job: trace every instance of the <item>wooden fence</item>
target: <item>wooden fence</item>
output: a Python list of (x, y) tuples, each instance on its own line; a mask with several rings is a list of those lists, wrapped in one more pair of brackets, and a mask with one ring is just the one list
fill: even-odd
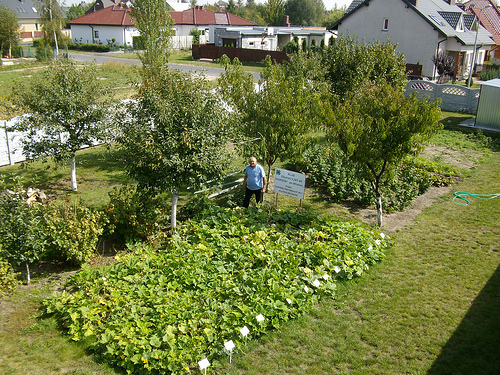
[(270, 55), (272, 60), (275, 60), (280, 63), (285, 60), (289, 60), (286, 53), (282, 51), (271, 51), (252, 49), (248, 49), (229, 47), (219, 47), (212, 44), (193, 44), (192, 49), (192, 56), (194, 60), (205, 59), (209, 59), (216, 60), (226, 54), (231, 59), (237, 57), (240, 61), (251, 62), (260, 62), (265, 59), (267, 55)]

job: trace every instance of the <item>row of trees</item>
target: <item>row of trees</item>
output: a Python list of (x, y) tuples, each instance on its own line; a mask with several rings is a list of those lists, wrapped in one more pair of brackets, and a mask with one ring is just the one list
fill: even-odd
[[(359, 43), (354, 37), (343, 37), (320, 53), (305, 54), (300, 52), (291, 56), (285, 64), (274, 64), (268, 57), (256, 89), (251, 75), (244, 72), (239, 62), (223, 59), (225, 70), (220, 79), (218, 90), (211, 90), (205, 77), (196, 77), (170, 70), (167, 65), (171, 17), (163, 0), (136, 0), (132, 10), (138, 28), (146, 43), (145, 51), (140, 55), (143, 66), (137, 99), (129, 103), (127, 112), (115, 116), (117, 141), (126, 156), (127, 173), (136, 180), (140, 191), (150, 195), (167, 190), (172, 193), (172, 227), (176, 226), (177, 191), (185, 186), (199, 186), (205, 181), (220, 178), (231, 160), (227, 145), (230, 140), (260, 138), (260, 142), (246, 142), (242, 150), (245, 156), (254, 155), (265, 161), (269, 175), (276, 160), (284, 161), (301, 153), (310, 141), (308, 137), (316, 129), (326, 129), (331, 144), (338, 144), (345, 155), (353, 161), (371, 183), (377, 202), (379, 225), (382, 226), (382, 207), (379, 187), (385, 173), (407, 155), (416, 152), (439, 127), (439, 102), (418, 101), (416, 95), (405, 97), (403, 91), (405, 84), (404, 58), (396, 52), (396, 46), (390, 43)], [(102, 136), (103, 103), (100, 99), (104, 93), (91, 70), (83, 71), (69, 63), (58, 62), (41, 78), (33, 80), (36, 90), (20, 84), (14, 92), (14, 102), (31, 114), (22, 121), (21, 126), (33, 132), (26, 140), (26, 149), (30, 156), (49, 155), (71, 158), (73, 180), (75, 151), (82, 145)], [(58, 136), (61, 131), (68, 135), (65, 141)]]
[[(322, 0), (268, 0), (260, 5), (254, 0), (229, 0), (223, 10), (250, 20), (260, 25), (265, 25), (282, 26), (284, 22), (284, 16), (289, 15), (291, 24), (295, 25), (312, 26), (331, 26), (334, 22), (342, 17), (347, 7), (337, 7), (337, 5), (332, 9), (327, 11)], [(221, 7), (216, 4), (212, 6), (206, 5), (207, 8), (220, 11)], [(194, 0), (191, 5), (196, 5), (198, 1)]]

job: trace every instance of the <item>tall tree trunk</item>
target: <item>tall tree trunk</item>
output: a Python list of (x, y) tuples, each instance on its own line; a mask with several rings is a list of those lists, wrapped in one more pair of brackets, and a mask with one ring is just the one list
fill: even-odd
[(381, 228), (382, 228), (383, 221), (382, 216), (382, 203), (380, 194), (377, 191), (376, 198), (377, 216), (377, 223), (380, 229)]
[(178, 193), (177, 189), (174, 189), (172, 199), (171, 218), (171, 228), (174, 229), (176, 228), (176, 213), (178, 198)]
[(56, 53), (56, 58), (58, 57), (59, 53), (58, 48), (58, 44), (57, 40), (56, 33), (55, 29), (53, 30), (54, 38)]
[(270, 181), (271, 170), (272, 164), (268, 164), (268, 171), (266, 181), (267, 179), (266, 184), (265, 188), (266, 188), (265, 192), (268, 193)]
[(26, 266), (27, 278), (27, 285), (31, 284), (30, 283), (30, 273), (29, 266), (28, 262), (26, 262)]
[(73, 155), (73, 157), (71, 159), (71, 187), (73, 191), (77, 191), (76, 171), (75, 160), (75, 155)]

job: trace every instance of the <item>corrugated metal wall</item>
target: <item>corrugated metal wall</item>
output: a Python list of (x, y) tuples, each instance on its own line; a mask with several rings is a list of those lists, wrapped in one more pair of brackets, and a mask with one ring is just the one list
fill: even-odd
[(494, 79), (482, 83), (475, 125), (476, 128), (500, 132), (500, 79)]

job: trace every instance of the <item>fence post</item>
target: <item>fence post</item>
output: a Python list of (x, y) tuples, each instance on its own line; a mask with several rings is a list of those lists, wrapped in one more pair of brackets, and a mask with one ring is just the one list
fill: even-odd
[(9, 138), (7, 128), (7, 122), (5, 119), (4, 123), (4, 127), (6, 138), (7, 151), (10, 165), (14, 165), (14, 163), (12, 159), (10, 147)]

